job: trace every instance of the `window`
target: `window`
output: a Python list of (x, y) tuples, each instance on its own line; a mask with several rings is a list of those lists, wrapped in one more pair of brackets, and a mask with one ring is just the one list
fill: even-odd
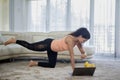
[(94, 19), (94, 30), (93, 35), (94, 33), (93, 37), (94, 35), (94, 44), (96, 47), (96, 51), (102, 53), (112, 53), (113, 55), (114, 51), (114, 43), (115, 39), (114, 34), (115, 36), (114, 32), (115, 34), (115, 0), (95, 0), (95, 4)]
[(90, 13), (89, 7), (90, 1), (88, 0), (83, 0), (85, 1), (81, 0), (29, 0), (29, 5), (30, 3), (29, 8), (29, 15), (28, 19), (29, 21), (28, 25), (32, 27), (28, 28), (29, 29), (31, 30), (29, 31), (40, 31), (44, 32), (51, 31), (58, 31), (73, 30), (77, 30), (75, 29), (85, 26), (83, 27), (88, 27), (89, 29), (89, 11)]
[(80, 27), (88, 27), (89, 30), (89, 19), (90, 9), (89, 11), (90, 7), (89, 9), (90, 5), (90, 0), (71, 0), (71, 29), (74, 30)]
[(50, 15), (49, 19), (50, 17), (49, 21), (50, 19), (49, 31), (62, 31), (66, 30), (66, 17), (67, 13), (66, 8), (67, 4), (67, 0), (50, 0), (50, 12), (49, 17)]
[(29, 3), (28, 10), (29, 8), (28, 12), (29, 10), (28, 15), (28, 31), (35, 32), (45, 32), (46, 30), (46, 8), (47, 4), (46, 0), (30, 0)]

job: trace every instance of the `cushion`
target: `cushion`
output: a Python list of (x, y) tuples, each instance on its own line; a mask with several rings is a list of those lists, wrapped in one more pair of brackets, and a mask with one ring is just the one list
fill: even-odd
[(41, 41), (48, 38), (48, 35), (44, 33), (45, 34), (37, 35), (33, 35), (33, 42), (36, 42)]
[(2, 45), (4, 40), (4, 38), (1, 34), (0, 32), (0, 45)]

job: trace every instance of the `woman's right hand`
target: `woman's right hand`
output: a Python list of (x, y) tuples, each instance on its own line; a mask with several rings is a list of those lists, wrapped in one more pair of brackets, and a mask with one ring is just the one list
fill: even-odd
[(87, 55), (85, 54), (81, 54), (81, 59), (83, 59), (87, 57)]

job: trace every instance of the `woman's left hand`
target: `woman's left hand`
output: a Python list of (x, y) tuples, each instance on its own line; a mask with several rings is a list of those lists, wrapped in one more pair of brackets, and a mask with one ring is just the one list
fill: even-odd
[(85, 54), (81, 54), (81, 59), (83, 59), (87, 57), (87, 55)]

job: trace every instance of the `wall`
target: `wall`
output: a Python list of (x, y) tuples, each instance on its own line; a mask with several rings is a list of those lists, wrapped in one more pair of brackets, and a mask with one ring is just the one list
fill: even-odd
[(0, 0), (0, 31), (5, 30), (3, 31), (8, 31), (9, 29), (9, 0)]

